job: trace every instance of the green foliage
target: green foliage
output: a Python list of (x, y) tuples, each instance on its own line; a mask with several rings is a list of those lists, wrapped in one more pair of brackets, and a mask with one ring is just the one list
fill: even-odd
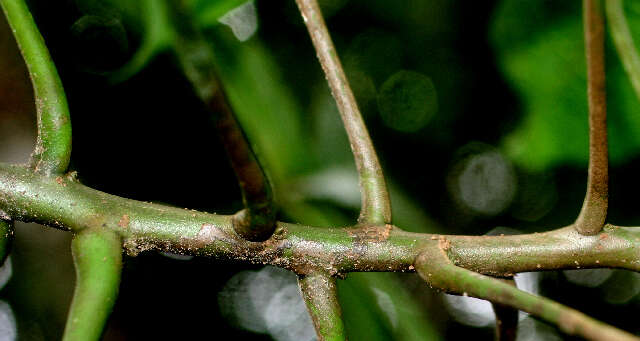
[[(521, 98), (524, 115), (517, 127), (503, 140), (503, 149), (514, 162), (531, 170), (540, 170), (561, 164), (586, 165), (588, 157), (588, 134), (586, 84), (586, 72), (580, 2), (537, 1), (533, 2), (502, 1), (496, 11), (490, 36), (497, 54), (500, 66), (510, 84)], [(611, 44), (607, 44), (607, 81), (610, 158), (613, 165), (629, 160), (640, 152), (640, 117), (636, 110), (640, 103), (634, 94), (629, 81)], [(627, 11), (632, 32), (640, 32), (640, 14), (636, 11)]]
[(225, 0), (221, 1), (201, 0), (190, 0), (190, 6), (194, 14), (194, 17), (198, 24), (203, 28), (215, 26), (219, 24), (218, 20), (230, 11), (238, 7), (247, 2), (247, 0)]

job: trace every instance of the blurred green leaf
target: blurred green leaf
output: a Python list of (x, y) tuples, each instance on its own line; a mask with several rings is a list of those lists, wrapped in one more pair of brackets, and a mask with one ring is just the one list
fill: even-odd
[(217, 25), (219, 24), (219, 19), (230, 11), (252, 0), (191, 0), (191, 8), (193, 9), (194, 17), (197, 22), (201, 27), (205, 28)]
[[(510, 1), (503, 1), (496, 11), (491, 32), (491, 37), (501, 69), (521, 99), (524, 114), (519, 125), (503, 141), (503, 149), (515, 163), (530, 170), (541, 170), (560, 164), (585, 165), (588, 159), (588, 110), (586, 92), (586, 72), (580, 3), (566, 4), (554, 4), (548, 1), (527, 3)], [(640, 116), (635, 109), (640, 104), (633, 94), (628, 80), (612, 47), (607, 44), (607, 74), (610, 159), (613, 164), (620, 163), (638, 154), (640, 150)], [(640, 29), (637, 20), (631, 24)]]
[(289, 177), (309, 169), (314, 159), (307, 153), (310, 149), (307, 138), (304, 133), (301, 121), (302, 110), (279, 73), (280, 69), (270, 52), (258, 41), (251, 40), (244, 43), (240, 43), (228, 35), (219, 34), (212, 44), (221, 80), (236, 114), (242, 126), (257, 152), (260, 159), (265, 165), (277, 185)]
[[(168, 10), (166, 2), (162, 0), (144, 0), (140, 2), (140, 8), (126, 7), (118, 7), (124, 9), (135, 10), (135, 13), (128, 13), (129, 17), (134, 18), (137, 14), (139, 23), (142, 23), (141, 43), (134, 55), (123, 67), (112, 75), (112, 81), (119, 82), (128, 79), (145, 67), (154, 56), (171, 46), (174, 36), (174, 32), (168, 14)], [(111, 0), (117, 3), (124, 2), (121, 0)]]

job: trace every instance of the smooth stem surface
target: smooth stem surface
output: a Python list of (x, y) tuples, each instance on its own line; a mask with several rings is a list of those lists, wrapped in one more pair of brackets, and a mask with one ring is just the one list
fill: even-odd
[(27, 6), (23, 0), (0, 0), (0, 2), (26, 64), (33, 85), (38, 121), (38, 135), (35, 149), (32, 155), (32, 165), (36, 171), (46, 174), (62, 174), (67, 170), (71, 153), (71, 124), (65, 92), (52, 59)]
[(346, 340), (346, 336), (342, 317), (341, 309), (338, 301), (336, 285), (336, 279), (325, 273), (318, 272), (314, 272), (309, 274), (298, 276), (298, 282), (302, 295), (313, 322), (319, 341), (341, 341)]
[(637, 97), (640, 101), (640, 59), (624, 13), (622, 0), (607, 0), (605, 3), (606, 13), (608, 25), (618, 54), (621, 60), (625, 70), (630, 80)]
[(582, 337), (589, 340), (636, 341), (640, 339), (630, 334), (591, 318), (577, 311), (545, 298), (530, 294), (502, 281), (464, 269), (453, 264), (446, 255), (445, 249), (449, 247), (446, 242), (441, 241), (439, 247), (426, 250), (416, 259), (416, 269), (422, 278), (433, 288), (448, 292), (487, 300), (527, 312), (556, 326), (565, 333)]
[(63, 340), (68, 341), (84, 341), (99, 340), (117, 297), (122, 268), (122, 242), (117, 234), (106, 229), (92, 228), (77, 233), (72, 241), (72, 253), (76, 270), (76, 284), (73, 298), (64, 333)]
[(319, 60), (338, 108), (349, 139), (359, 176), (362, 205), (359, 221), (363, 224), (382, 224), (391, 222), (391, 208), (388, 190), (379, 161), (349, 84), (316, 0), (295, 0), (298, 6), (310, 35)]
[(608, 206), (608, 151), (606, 113), (606, 90), (604, 56), (604, 20), (602, 10), (602, 4), (600, 0), (583, 0), (584, 19), (585, 48), (587, 63), (589, 118), (589, 159), (587, 191), (581, 211), (575, 223), (576, 228), (582, 235), (594, 235), (601, 231), (606, 219)]
[(217, 131), (225, 148), (240, 187), (245, 208), (236, 215), (233, 222), (235, 231), (244, 238), (251, 241), (264, 241), (272, 235), (275, 229), (276, 211), (272, 187), (243, 130), (238, 122), (216, 74), (213, 55), (210, 47), (196, 28), (190, 26), (191, 18), (185, 18), (186, 14), (181, 14), (185, 10), (179, 5), (175, 3), (172, 10), (178, 35), (175, 46), (175, 50), (185, 75), (202, 101), (215, 118)]

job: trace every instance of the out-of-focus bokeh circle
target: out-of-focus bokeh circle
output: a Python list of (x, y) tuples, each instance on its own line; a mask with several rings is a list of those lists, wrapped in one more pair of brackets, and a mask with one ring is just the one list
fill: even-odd
[(436, 113), (438, 109), (438, 101), (435, 86), (429, 77), (417, 72), (404, 70), (396, 73), (387, 79), (381, 87), (377, 98), (380, 115), (387, 126), (395, 130), (403, 132), (415, 132), (423, 128)]

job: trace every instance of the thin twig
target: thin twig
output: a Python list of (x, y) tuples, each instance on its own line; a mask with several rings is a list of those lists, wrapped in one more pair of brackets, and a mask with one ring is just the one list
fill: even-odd
[(77, 233), (72, 241), (72, 253), (76, 270), (76, 285), (74, 291), (74, 295), (67, 320), (63, 338), (64, 341), (75, 341), (100, 340), (105, 325), (117, 298), (122, 268), (122, 242), (118, 234), (106, 229), (96, 228), (90, 228)]
[(345, 74), (316, 0), (295, 0), (298, 6), (308, 30), (319, 60), (342, 118), (353, 152), (359, 176), (362, 205), (359, 221), (363, 224), (382, 224), (391, 222), (391, 208), (388, 191), (379, 161)]
[(35, 170), (47, 175), (58, 175), (64, 173), (68, 168), (71, 152), (71, 124), (65, 92), (50, 54), (25, 2), (21, 0), (0, 0), (0, 4), (3, 9), (26, 64), (33, 85), (38, 121), (38, 136), (31, 163)]
[(275, 228), (276, 211), (271, 185), (235, 115), (215, 71), (214, 58), (211, 48), (201, 35), (199, 31), (190, 24), (180, 5), (174, 4), (172, 11), (178, 36), (176, 40), (175, 50), (182, 66), (184, 73), (207, 108), (215, 117), (217, 130), (239, 183), (245, 208), (234, 217), (234, 228), (237, 233), (247, 240), (256, 241), (263, 241), (271, 237)]
[(346, 340), (344, 325), (341, 314), (341, 309), (338, 300), (336, 286), (336, 279), (326, 274), (318, 272), (314, 272), (309, 274), (298, 276), (298, 282), (302, 295), (313, 322), (319, 341), (335, 341)]
[[(496, 324), (495, 341), (515, 341), (517, 336), (517, 331), (519, 316), (519, 311), (509, 306), (494, 302), (491, 303), (494, 311)], [(496, 278), (496, 279), (513, 286), (516, 287), (515, 281), (512, 276), (511, 278)]]
[(604, 225), (606, 218), (608, 206), (608, 150), (606, 116), (606, 90), (604, 56), (604, 21), (602, 13), (602, 3), (598, 0), (584, 0), (583, 4), (584, 8), (585, 49), (587, 62), (589, 114), (589, 159), (587, 191), (580, 214), (575, 223), (576, 228), (582, 235), (593, 235), (598, 233)]
[(640, 100), (640, 58), (637, 51), (626, 19), (624, 13), (622, 0), (606, 0), (605, 5), (608, 25), (617, 51), (626, 72), (630, 80), (638, 99)]
[(575, 310), (545, 298), (522, 291), (513, 286), (491, 277), (485, 276), (457, 266), (451, 263), (444, 250), (450, 246), (444, 241), (440, 241), (440, 248), (430, 248), (424, 252), (417, 258), (415, 267), (422, 278), (433, 288), (448, 292), (487, 300), (525, 311), (554, 325), (567, 334), (579, 336), (589, 340), (636, 341), (640, 339), (628, 333), (591, 318)]

